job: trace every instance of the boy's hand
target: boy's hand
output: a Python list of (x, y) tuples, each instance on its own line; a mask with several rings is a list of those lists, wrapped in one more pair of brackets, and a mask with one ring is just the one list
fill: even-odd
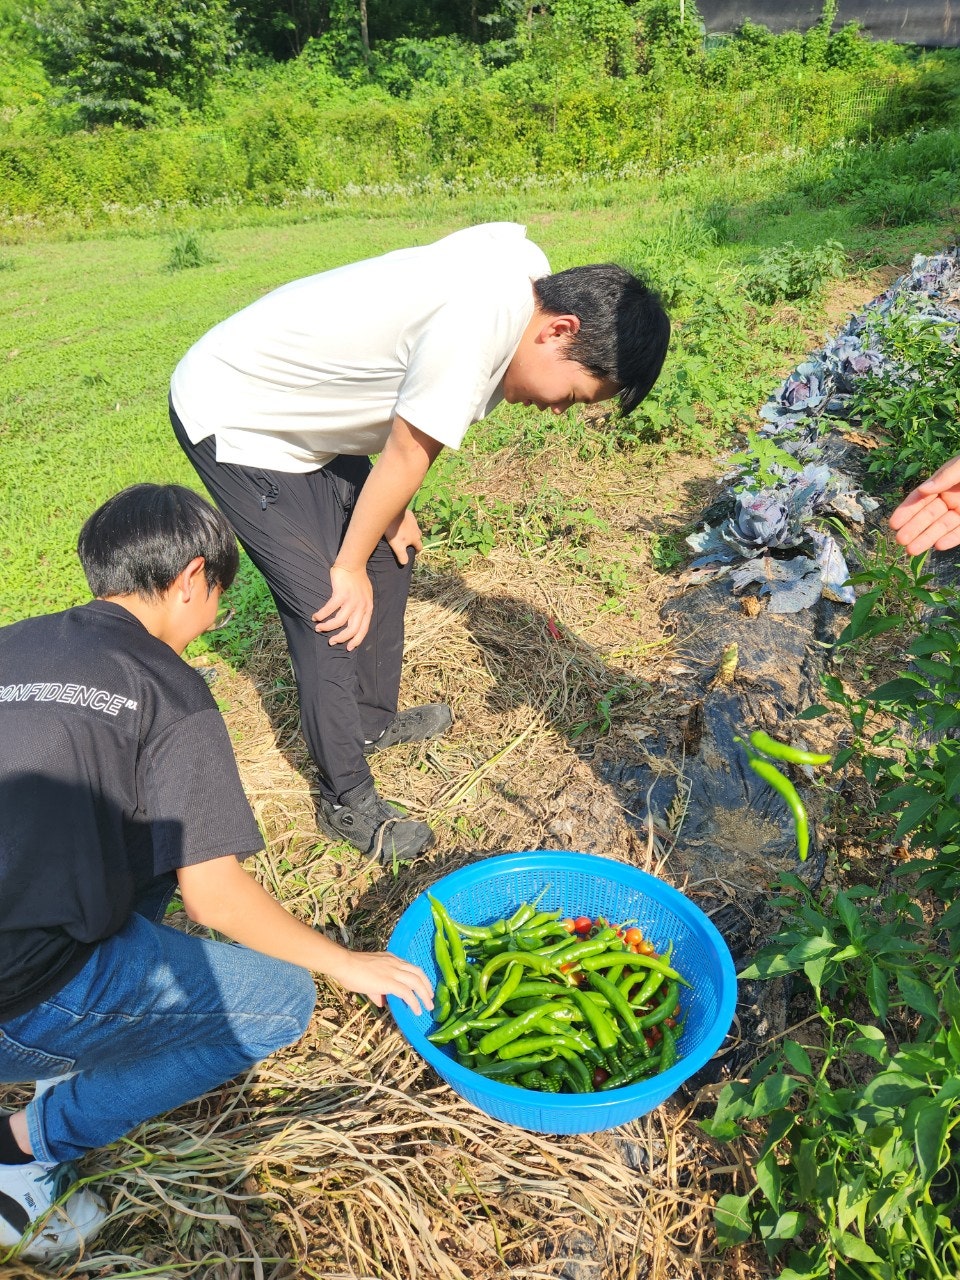
[(897, 542), (904, 546), (910, 555), (918, 555), (933, 547), (938, 550), (947, 550), (960, 544), (960, 455), (943, 465), (928, 479), (914, 489), (895, 510), (890, 517), (890, 525), (897, 533)]
[(316, 631), (322, 633), (337, 632), (328, 639), (331, 645), (345, 643), (348, 651), (352, 651), (359, 646), (367, 633), (373, 610), (373, 589), (365, 567), (358, 569), (348, 569), (334, 564), (330, 571), (332, 594), (325, 604), (312, 616)]
[(383, 1008), (387, 994), (403, 999), (415, 1014), (420, 1014), (423, 1008), (432, 1009), (434, 1004), (431, 983), (422, 969), (388, 952), (360, 952), (352, 951), (345, 954), (344, 963), (327, 969), (328, 975), (348, 990), (368, 996), (376, 1006)]
[(422, 551), (422, 535), (414, 513), (408, 509), (387, 527), (384, 535), (399, 565), (404, 566), (408, 561), (408, 549), (412, 547), (415, 553)]

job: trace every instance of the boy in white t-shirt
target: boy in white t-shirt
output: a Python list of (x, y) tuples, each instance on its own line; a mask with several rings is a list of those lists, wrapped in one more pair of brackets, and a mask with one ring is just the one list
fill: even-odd
[(427, 824), (404, 816), (377, 795), (366, 757), (393, 744), (437, 736), (453, 722), (449, 709), (440, 703), (397, 712), (405, 607), (420, 531), (408, 505), (442, 446), (458, 448), (467, 430), (503, 399), (561, 413), (575, 403), (593, 403), (617, 396), (627, 413), (651, 390), (663, 363), (671, 326), (658, 298), (640, 280), (612, 264), (582, 267), (551, 275), (547, 260), (518, 224), (497, 223), (469, 228), (426, 246), (391, 253), (286, 284), (218, 325), (191, 348), (173, 373), (170, 414), (178, 440), (270, 587), (286, 634), (298, 686), (303, 733), (320, 773), (319, 826), (332, 838), (346, 840), (370, 856), (412, 858), (434, 840)]

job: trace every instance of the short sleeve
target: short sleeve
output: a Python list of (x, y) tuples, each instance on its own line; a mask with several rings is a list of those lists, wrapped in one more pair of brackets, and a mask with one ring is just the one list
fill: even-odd
[(264, 848), (263, 840), (242, 787), (227, 729), (219, 710), (210, 707), (179, 720), (151, 743), (142, 760), (144, 801), (152, 833), (155, 875), (229, 854), (245, 856)]
[(481, 418), (520, 341), (533, 309), (533, 295), (529, 279), (513, 280), (504, 288), (488, 287), (479, 294), (466, 288), (461, 296), (437, 309), (419, 328), (412, 341), (396, 407), (397, 414), (446, 447), (458, 448), (470, 425)]

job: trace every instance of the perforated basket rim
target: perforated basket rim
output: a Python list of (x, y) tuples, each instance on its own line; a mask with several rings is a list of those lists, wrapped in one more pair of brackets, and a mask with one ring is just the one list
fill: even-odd
[(401, 915), (390, 938), (387, 949), (405, 959), (416, 934), (432, 918), (427, 893), (444, 902), (454, 894), (483, 883), (495, 875), (531, 871), (565, 871), (608, 878), (664, 905), (704, 938), (716, 954), (719, 967), (717, 1013), (699, 1044), (667, 1071), (632, 1085), (595, 1094), (547, 1094), (502, 1084), (467, 1069), (430, 1042), (416, 1024), (412, 1011), (398, 997), (388, 996), (388, 1005), (399, 1029), (412, 1048), (453, 1087), (481, 1110), (486, 1110), (475, 1098), (480, 1094), (515, 1112), (528, 1104), (533, 1111), (572, 1119), (575, 1113), (589, 1113), (591, 1128), (597, 1130), (625, 1122), (622, 1118), (603, 1124), (605, 1114), (621, 1113), (632, 1101), (639, 1105), (651, 1098), (651, 1109), (666, 1099), (687, 1079), (694, 1075), (718, 1050), (733, 1021), (737, 996), (735, 966), (725, 941), (708, 916), (687, 897), (668, 883), (627, 863), (600, 855), (556, 850), (539, 850), (490, 856), (445, 875), (414, 900)]

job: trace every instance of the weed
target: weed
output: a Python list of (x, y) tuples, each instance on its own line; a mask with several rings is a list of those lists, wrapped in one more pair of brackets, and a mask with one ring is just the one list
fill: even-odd
[(739, 488), (748, 485), (769, 488), (784, 482), (784, 473), (801, 472), (802, 466), (795, 457), (778, 446), (772, 438), (759, 431), (750, 431), (746, 451), (731, 454), (727, 460), (732, 465), (742, 468), (744, 473)]
[(835, 240), (829, 240), (808, 250), (799, 249), (791, 240), (765, 252), (744, 274), (743, 285), (745, 292), (752, 300), (766, 305), (810, 297), (821, 289), (827, 280), (842, 273), (846, 258), (843, 246)]
[(213, 263), (216, 259), (206, 246), (200, 235), (194, 231), (176, 231), (166, 265), (166, 269), (172, 272), (196, 268)]
[(588, 733), (603, 735), (609, 734), (613, 726), (615, 706), (633, 700), (634, 691), (627, 685), (616, 685), (604, 693), (596, 702), (592, 716), (571, 726), (569, 735), (572, 740), (576, 740)]
[(684, 564), (687, 558), (687, 552), (684, 542), (684, 535), (678, 532), (652, 535), (649, 544), (651, 563), (657, 572), (665, 574), (671, 573)]

